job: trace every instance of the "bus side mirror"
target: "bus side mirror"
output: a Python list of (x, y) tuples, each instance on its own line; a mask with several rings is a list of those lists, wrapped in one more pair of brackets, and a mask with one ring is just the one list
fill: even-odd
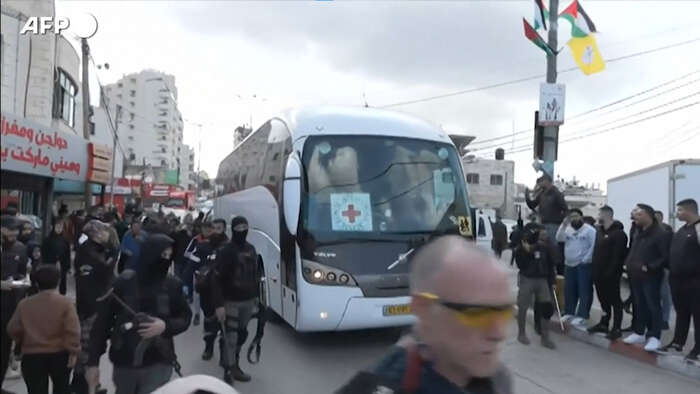
[(295, 236), (296, 234), (299, 221), (301, 198), (301, 164), (296, 154), (292, 154), (287, 161), (283, 185), (284, 207), (284, 216), (286, 225), (289, 233)]

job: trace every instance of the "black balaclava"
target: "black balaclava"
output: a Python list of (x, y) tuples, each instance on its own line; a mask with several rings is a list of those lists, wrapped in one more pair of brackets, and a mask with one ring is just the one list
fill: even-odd
[(246, 219), (241, 216), (237, 216), (232, 219), (231, 223), (232, 237), (232, 241), (238, 245), (243, 245), (245, 244), (248, 231), (248, 223)]
[(582, 227), (584, 223), (582, 219), (578, 219), (571, 222), (571, 226), (575, 229), (577, 230), (581, 228)]
[(174, 240), (166, 235), (157, 233), (148, 236), (141, 248), (141, 252), (137, 266), (137, 274), (140, 281), (144, 283), (154, 283), (166, 278), (172, 259), (163, 259), (161, 255), (165, 249), (173, 246)]

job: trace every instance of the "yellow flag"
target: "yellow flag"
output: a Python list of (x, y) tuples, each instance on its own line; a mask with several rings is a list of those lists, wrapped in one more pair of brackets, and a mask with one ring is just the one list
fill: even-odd
[(584, 74), (588, 75), (602, 71), (605, 67), (605, 63), (598, 49), (594, 36), (590, 33), (588, 36), (582, 37), (573, 37), (568, 43), (577, 64)]

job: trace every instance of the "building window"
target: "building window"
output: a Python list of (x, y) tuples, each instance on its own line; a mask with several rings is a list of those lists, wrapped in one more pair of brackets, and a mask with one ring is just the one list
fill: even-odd
[(166, 153), (166, 148), (164, 147), (162, 148), (161, 149), (162, 153)]
[(493, 185), (503, 185), (503, 175), (497, 174), (492, 174), (490, 177), (490, 184)]
[(55, 78), (53, 104), (54, 118), (62, 119), (72, 128), (75, 124), (75, 102), (77, 90), (77, 86), (71, 79), (66, 72), (61, 69), (57, 69)]
[(134, 161), (136, 160), (136, 156), (135, 153), (131, 152), (133, 153), (130, 153), (129, 158), (129, 160)]
[(135, 114), (132, 112), (130, 112), (130, 122), (133, 122), (135, 117)]
[(466, 176), (467, 183), (470, 184), (479, 184), (479, 174), (475, 173), (468, 173)]
[(135, 105), (134, 101), (130, 101), (130, 106), (132, 107), (136, 106)]
[(122, 88), (123, 87), (123, 83), (119, 82), (117, 85), (118, 88)]
[(166, 160), (161, 160), (161, 166), (166, 166)]
[(132, 83), (136, 83), (136, 81), (137, 83), (136, 78), (130, 78), (130, 82)]
[(134, 125), (132, 124), (129, 125), (130, 130), (134, 130)]
[(136, 93), (136, 91), (134, 90), (130, 90), (130, 97), (135, 97)]

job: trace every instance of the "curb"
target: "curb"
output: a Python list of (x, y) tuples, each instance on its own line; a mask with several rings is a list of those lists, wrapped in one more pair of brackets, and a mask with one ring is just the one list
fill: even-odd
[[(700, 380), (700, 362), (697, 362), (685, 360), (683, 356), (674, 355), (670, 355), (645, 351), (641, 345), (627, 345), (620, 340), (612, 341), (599, 334), (590, 334), (584, 331), (579, 330), (567, 323), (564, 323), (565, 332), (562, 332), (558, 319), (554, 318), (548, 322), (550, 326), (550, 332), (570, 337), (577, 340), (622, 356), (666, 370), (691, 378)], [(528, 322), (534, 324), (534, 314), (531, 308), (528, 312)]]

